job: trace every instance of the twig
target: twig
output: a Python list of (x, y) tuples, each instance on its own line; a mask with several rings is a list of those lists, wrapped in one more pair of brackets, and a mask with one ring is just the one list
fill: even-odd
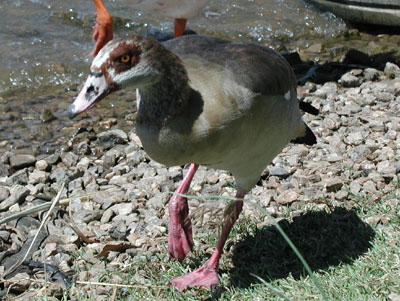
[[(47, 202), (34, 207), (33, 207), (6, 217), (0, 220), (0, 225), (19, 218), (22, 217), (38, 212), (43, 211), (47, 209), (51, 206), (52, 202)], [(95, 193), (91, 193), (80, 197), (73, 197), (60, 200), (58, 204), (64, 206), (69, 204), (71, 200), (79, 199), (83, 202), (82, 198), (86, 198), (84, 201), (88, 201), (92, 199), (92, 195), (96, 194)]]
[(117, 299), (117, 295), (118, 289), (117, 283), (114, 284), (113, 292), (111, 300), (114, 301)]
[(27, 258), (39, 234), (50, 214), (53, 209), (58, 202), (64, 189), (65, 183), (63, 183), (59, 192), (52, 203), (42, 222), (39, 227), (31, 243), (25, 255), (21, 260), (17, 261), (14, 265), (9, 268), (9, 270), (4, 272), (3, 277), (4, 278), (5, 277), (16, 270)]
[(157, 288), (161, 289), (166, 287), (161, 286), (145, 285), (126, 285), (114, 283), (106, 283), (98, 282), (80, 281), (76, 281), (75, 283), (77, 284), (92, 285), (109, 286), (127, 288), (139, 288), (144, 289), (153, 288)]

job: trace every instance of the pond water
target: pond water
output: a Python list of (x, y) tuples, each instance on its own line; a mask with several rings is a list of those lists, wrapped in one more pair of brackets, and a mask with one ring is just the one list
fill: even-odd
[[(67, 1), (57, 0), (1, 0), (0, 5), (0, 93), (17, 88), (40, 88), (41, 86), (56, 85), (67, 88), (81, 83), (87, 72), (91, 60), (92, 40), (92, 27), (94, 23), (94, 6), (92, 1), (72, 0)], [(327, 38), (341, 33), (347, 28), (344, 22), (330, 14), (321, 12), (300, 0), (212, 0), (200, 15), (189, 21), (189, 27), (199, 33), (214, 35), (233, 40), (244, 41), (257, 41), (274, 46), (291, 41), (311, 39), (314, 35), (320, 38)], [(153, 13), (136, 11), (129, 8), (129, 0), (104, 0), (105, 4), (112, 15), (120, 18), (115, 30), (117, 36), (132, 32), (144, 33), (150, 31), (171, 32), (174, 20)]]

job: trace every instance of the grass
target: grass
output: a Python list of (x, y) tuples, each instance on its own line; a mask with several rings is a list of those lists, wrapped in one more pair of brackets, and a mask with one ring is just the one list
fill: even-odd
[[(322, 295), (306, 272), (303, 265), (273, 225), (259, 226), (264, 217), (250, 219), (242, 217), (233, 230), (220, 265), (220, 285), (212, 291), (201, 289), (188, 290), (182, 293), (176, 291), (170, 284), (170, 279), (200, 266), (211, 254), (210, 247), (197, 250), (182, 263), (169, 261), (165, 252), (138, 262), (131, 259), (122, 270), (107, 271), (106, 262), (104, 273), (97, 278), (102, 282), (112, 282), (113, 275), (119, 275), (120, 283), (132, 286), (119, 288), (115, 300), (322, 300)], [(303, 255), (320, 283), (324, 292), (329, 300), (388, 300), (388, 296), (392, 293), (400, 294), (400, 208), (387, 206), (385, 201), (371, 202), (363, 195), (351, 196), (358, 203), (357, 208), (349, 209), (338, 207), (331, 210), (310, 210), (305, 214), (292, 220), (284, 219), (278, 223)], [(215, 246), (217, 239), (217, 233), (204, 231), (195, 237), (201, 246)], [(92, 286), (91, 292), (84, 291), (78, 285), (71, 290), (79, 291), (79, 300), (91, 300), (97, 286)], [(372, 226), (364, 222), (370, 217), (386, 217)], [(116, 292), (110, 286), (109, 296)]]

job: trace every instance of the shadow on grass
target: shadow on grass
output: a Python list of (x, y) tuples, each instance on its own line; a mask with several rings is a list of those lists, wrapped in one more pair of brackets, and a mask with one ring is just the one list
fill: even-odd
[[(332, 213), (320, 212), (309, 212), (302, 216), (294, 218), (290, 224), (287, 220), (282, 220), (279, 224), (290, 238), (305, 258), (313, 271), (324, 270), (331, 266), (335, 266), (341, 263), (351, 263), (370, 248), (375, 233), (370, 226), (361, 221), (355, 212), (342, 208), (336, 208)], [(285, 278), (291, 274), (296, 278), (306, 274), (304, 267), (298, 258), (274, 226), (268, 226), (261, 229), (256, 229), (253, 234), (248, 234), (237, 243), (233, 251), (233, 262), (235, 267), (230, 271), (232, 285), (245, 288), (251, 284), (260, 282), (251, 273), (268, 280)]]

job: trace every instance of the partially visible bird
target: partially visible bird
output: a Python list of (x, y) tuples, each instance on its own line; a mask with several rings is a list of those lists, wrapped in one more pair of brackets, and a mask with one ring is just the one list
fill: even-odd
[[(138, 88), (138, 106), (136, 129), (146, 152), (155, 160), (168, 166), (181, 165), (193, 162), (177, 193), (186, 194), (198, 163), (212, 168), (227, 170), (233, 174), (237, 185), (236, 201), (229, 205), (216, 250), (202, 268), (172, 280), (175, 286), (182, 291), (191, 286), (209, 287), (218, 283), (217, 269), (225, 242), (242, 209), (244, 196), (256, 185), (264, 168), (290, 141), (311, 145), (316, 143), (316, 138), (307, 125), (303, 122), (296, 93), (296, 78), (290, 66), (286, 60), (268, 47), (248, 43), (242, 44), (200, 35), (189, 35), (167, 41), (162, 44), (153, 39), (135, 36), (110, 42), (101, 50), (92, 63), (87, 81), (75, 101), (68, 109), (70, 118), (85, 111), (108, 94), (128, 86)], [(188, 207), (186, 199), (174, 194), (169, 203), (170, 223), (168, 249), (172, 256), (182, 260), (193, 245), (191, 226), (188, 216)], [(310, 105), (301, 104), (302, 108), (312, 112)]]
[[(174, 38), (182, 35), (186, 27), (187, 19), (191, 18), (197, 15), (210, 0), (130, 0), (130, 5), (132, 9), (146, 11), (155, 11), (168, 17), (174, 18), (175, 21), (174, 26)], [(93, 0), (96, 11), (96, 24), (93, 31), (93, 38), (96, 42), (93, 54), (95, 56), (105, 44), (113, 38), (113, 34), (112, 19), (103, 2), (103, 0)]]

